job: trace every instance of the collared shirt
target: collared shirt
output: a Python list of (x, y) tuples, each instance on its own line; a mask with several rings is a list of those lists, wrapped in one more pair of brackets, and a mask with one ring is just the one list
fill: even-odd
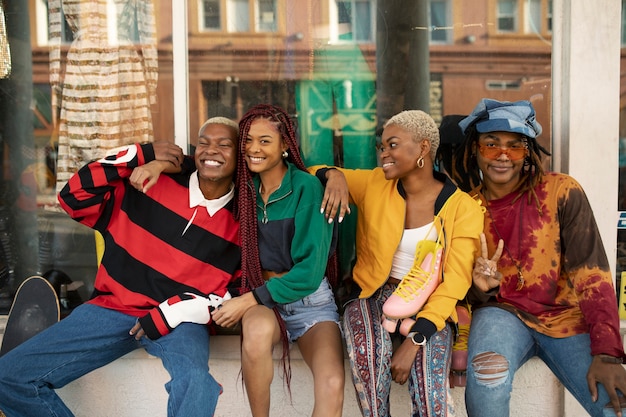
[(198, 206), (206, 207), (208, 214), (212, 217), (215, 213), (226, 205), (234, 196), (234, 184), (231, 184), (229, 192), (220, 198), (209, 200), (205, 198), (199, 186), (198, 171), (196, 170), (191, 176), (189, 182), (189, 207), (192, 208)]

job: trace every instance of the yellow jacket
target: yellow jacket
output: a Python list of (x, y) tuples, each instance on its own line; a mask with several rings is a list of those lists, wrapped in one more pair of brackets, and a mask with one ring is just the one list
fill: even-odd
[[(356, 253), (356, 263), (353, 270), (353, 280), (361, 289), (360, 298), (368, 298), (387, 281), (391, 269), (394, 254), (403, 235), (406, 206), (402, 184), (397, 180), (387, 180), (381, 168), (370, 170), (355, 170), (338, 168), (345, 176), (348, 184), (351, 202), (357, 206)], [(435, 172), (435, 178), (446, 183), (435, 204), (438, 209), (446, 203), (439, 215), (443, 221), (444, 251), (442, 263), (443, 280), (417, 315), (418, 319), (423, 318), (434, 324), (438, 331), (443, 329), (448, 318), (457, 321), (455, 307), (457, 302), (464, 298), (472, 282), (472, 269), (480, 247), (479, 235), (483, 230), (484, 214), (479, 202), (460, 190), (443, 174)], [(322, 166), (315, 166), (308, 169), (313, 173), (317, 172)], [(436, 221), (437, 230), (440, 231), (441, 222)]]

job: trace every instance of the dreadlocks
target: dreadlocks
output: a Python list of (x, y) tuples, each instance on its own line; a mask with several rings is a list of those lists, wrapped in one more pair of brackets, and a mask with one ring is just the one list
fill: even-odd
[[(245, 158), (246, 139), (252, 124), (255, 120), (262, 119), (267, 120), (275, 126), (288, 148), (286, 160), (294, 164), (299, 170), (307, 171), (300, 154), (295, 129), (291, 120), (286, 112), (278, 106), (261, 104), (253, 107), (243, 116), (239, 124), (240, 136), (237, 168), (238, 172), (237, 183), (239, 192), (238, 203), (238, 214), (240, 221), (240, 232), (242, 244), (242, 286), (247, 292), (264, 284), (259, 252), (256, 206), (256, 191), (253, 185), (251, 172), (248, 170)], [(283, 368), (286, 382), (289, 387), (291, 375), (289, 363), (289, 342), (287, 337), (285, 324), (277, 310), (274, 309), (281, 330), (283, 349)], [(336, 262), (334, 254), (329, 262), (326, 273), (330, 282), (336, 281)]]
[(252, 122), (258, 119), (265, 119), (269, 121), (276, 127), (285, 143), (289, 147), (287, 159), (302, 170), (307, 170), (300, 156), (294, 128), (292, 123), (285, 111), (274, 105), (261, 104), (251, 108), (242, 118), (239, 123), (240, 135), (237, 169), (240, 174), (237, 179), (239, 192), (238, 205), (240, 224), (241, 241), (246, 243), (242, 245), (242, 269), (243, 279), (242, 284), (244, 288), (249, 289), (255, 288), (264, 284), (258, 249), (256, 205), (256, 191), (252, 184), (252, 176), (247, 167), (245, 156), (246, 141)]
[[(478, 167), (476, 156), (476, 150), (478, 146), (479, 134), (474, 126), (470, 126), (466, 133), (466, 139), (462, 146), (458, 148), (453, 169), (453, 178), (462, 190), (468, 192), (482, 185), (481, 173)], [(538, 209), (541, 210), (541, 206), (538, 198), (535, 192), (536, 185), (540, 183), (545, 171), (541, 163), (543, 153), (548, 156), (551, 154), (535, 140), (537, 139), (524, 136), (523, 139), (528, 148), (529, 154), (524, 160), (524, 164), (520, 173), (520, 180), (517, 186), (518, 195), (514, 201), (521, 197), (524, 193), (529, 192), (528, 197), (529, 204), (533, 198), (534, 199)]]

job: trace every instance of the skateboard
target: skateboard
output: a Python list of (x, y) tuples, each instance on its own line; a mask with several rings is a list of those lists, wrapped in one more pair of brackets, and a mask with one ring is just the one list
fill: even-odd
[(9, 312), (0, 350), (0, 357), (15, 347), (60, 320), (60, 310), (58, 298), (54, 288), (45, 278), (38, 276), (31, 276), (20, 285), (16, 293), (13, 303)]

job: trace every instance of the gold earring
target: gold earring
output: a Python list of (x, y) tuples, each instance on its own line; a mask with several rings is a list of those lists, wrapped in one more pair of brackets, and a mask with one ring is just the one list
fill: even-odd
[(423, 168), (424, 166), (424, 160), (423, 156), (420, 155), (417, 161), (416, 166), (419, 168)]

